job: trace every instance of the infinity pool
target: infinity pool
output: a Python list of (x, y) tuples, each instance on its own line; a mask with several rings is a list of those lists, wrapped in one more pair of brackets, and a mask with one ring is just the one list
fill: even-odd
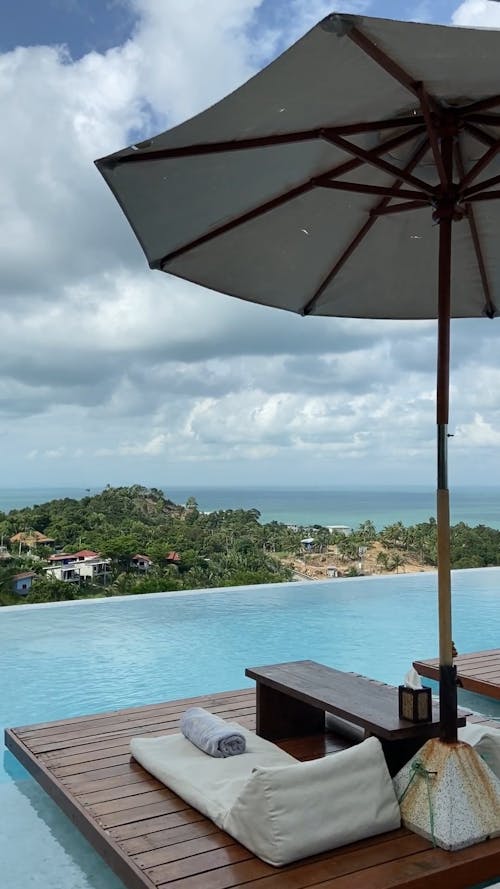
[[(318, 583), (288, 584), (102, 600), (42, 606), (0, 608), (0, 724), (13, 726), (253, 685), (243, 675), (246, 666), (306, 658), (396, 684), (400, 682), (415, 657), (431, 657), (437, 652), (436, 574), (336, 580)], [(1, 889), (60, 889), (119, 889), (123, 886), (54, 804), (6, 750), (0, 776), (0, 809), (3, 818), (0, 835)], [(500, 636), (500, 568), (454, 572), (454, 641), (461, 652), (498, 647)], [(500, 707), (486, 699), (469, 697), (463, 701), (487, 714), (500, 715)]]

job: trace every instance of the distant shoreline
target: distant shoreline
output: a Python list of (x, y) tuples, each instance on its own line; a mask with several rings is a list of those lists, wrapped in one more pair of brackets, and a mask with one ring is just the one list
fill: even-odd
[[(335, 484), (331, 483), (327, 484), (248, 484), (242, 483), (237, 485), (225, 484), (216, 485), (212, 484), (180, 484), (169, 485), (156, 483), (149, 486), (165, 490), (188, 490), (192, 492), (201, 491), (232, 491), (236, 490), (255, 491), (324, 491), (332, 493), (337, 491), (376, 492), (404, 492), (415, 491), (435, 493), (434, 487), (430, 483), (414, 484), (354, 484)], [(6, 485), (0, 486), (0, 492), (44, 492), (48, 490), (63, 491), (102, 491), (106, 484), (85, 486), (73, 485)], [(500, 492), (500, 483), (496, 485), (486, 484), (457, 484), (452, 486), (450, 490), (470, 491), (470, 492), (495, 490)], [(111, 487), (130, 487), (129, 483), (117, 484)]]

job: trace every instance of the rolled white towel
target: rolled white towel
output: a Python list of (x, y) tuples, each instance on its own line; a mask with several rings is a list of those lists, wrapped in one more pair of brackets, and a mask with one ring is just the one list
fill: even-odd
[(193, 707), (186, 710), (183, 714), (180, 721), (180, 729), (183, 735), (197, 747), (204, 752), (213, 757), (227, 757), (237, 755), (245, 752), (246, 743), (244, 735), (239, 731), (237, 726), (228, 723), (219, 717), (200, 707)]

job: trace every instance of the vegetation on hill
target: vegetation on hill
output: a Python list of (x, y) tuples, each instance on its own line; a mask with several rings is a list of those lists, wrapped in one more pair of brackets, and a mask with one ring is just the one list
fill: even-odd
[[(365, 521), (348, 536), (319, 527), (294, 530), (278, 522), (261, 524), (259, 510), (221, 510), (206, 514), (200, 511), (193, 497), (183, 506), (175, 504), (158, 488), (133, 487), (106, 488), (99, 494), (79, 500), (65, 498), (0, 515), (0, 534), (5, 545), (18, 531), (29, 537), (35, 530), (55, 540), (55, 551), (71, 553), (87, 549), (110, 559), (111, 570), (106, 584), (63, 582), (48, 576), (44, 570), (51, 550), (45, 545), (32, 545), (31, 550), (17, 543), (0, 560), (0, 604), (6, 605), (88, 597), (278, 582), (292, 579), (298, 563), (294, 559), (301, 556), (304, 564), (318, 556), (325, 577), (328, 564), (338, 565), (342, 574), (352, 575), (367, 567), (370, 572), (397, 572), (410, 565), (412, 569), (435, 567), (437, 556), (436, 523), (434, 519), (407, 528), (399, 521), (378, 532), (371, 521)], [(451, 529), (452, 568), (467, 568), (500, 564), (500, 531), (481, 525), (473, 528), (461, 523)], [(22, 571), (34, 571), (37, 575), (28, 596), (20, 597), (13, 593), (13, 576)], [(152, 559), (152, 566), (148, 572), (137, 572), (130, 560), (138, 553)], [(315, 542), (306, 552), (300, 541), (310, 534)]]
[[(113, 595), (277, 582), (291, 579), (293, 573), (274, 556), (276, 549), (295, 548), (299, 534), (293, 534), (284, 525), (273, 527), (260, 525), (258, 510), (229, 510), (203, 514), (192, 497), (184, 507), (175, 504), (158, 489), (148, 489), (137, 485), (131, 487), (107, 488), (97, 495), (79, 500), (66, 498), (0, 515), (0, 532), (5, 542), (16, 533), (37, 530), (55, 540), (58, 552), (73, 553), (83, 549), (92, 550), (111, 560), (111, 581), (105, 585), (80, 585), (47, 578), (44, 569), (50, 550), (36, 545), (29, 556), (18, 546), (11, 551), (14, 558), (0, 561), (0, 601), (4, 604), (23, 601), (28, 603), (100, 595)], [(38, 575), (29, 594), (21, 599), (12, 593), (13, 574), (25, 570), (35, 570)], [(142, 575), (129, 563), (135, 554), (146, 555), (153, 560), (152, 569)], [(180, 556), (176, 563), (170, 564), (167, 557), (174, 552)]]

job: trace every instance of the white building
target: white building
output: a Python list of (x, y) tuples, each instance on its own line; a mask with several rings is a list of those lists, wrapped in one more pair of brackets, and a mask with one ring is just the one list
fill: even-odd
[(345, 536), (349, 536), (352, 532), (352, 528), (348, 526), (344, 525), (327, 525), (327, 530), (328, 528), (329, 533), (341, 533), (345, 535)]
[(335, 578), (339, 577), (340, 572), (339, 571), (338, 567), (333, 565), (328, 565), (326, 571), (328, 577)]
[(64, 582), (106, 582), (110, 572), (110, 559), (102, 558), (99, 554), (92, 551), (81, 551), (74, 554), (62, 554), (49, 557), (52, 564), (44, 568), (47, 575)]
[(145, 555), (139, 554), (135, 554), (131, 559), (130, 563), (130, 567), (134, 569), (142, 572), (146, 572), (150, 570), (153, 564), (152, 559)]

